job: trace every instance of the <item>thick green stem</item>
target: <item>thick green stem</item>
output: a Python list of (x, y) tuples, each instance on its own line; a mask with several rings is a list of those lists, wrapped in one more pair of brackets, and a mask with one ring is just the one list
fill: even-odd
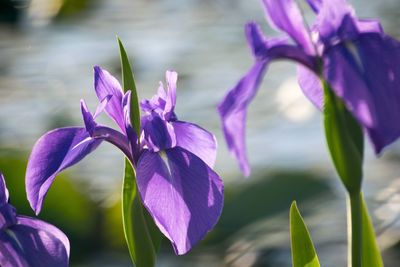
[(349, 258), (348, 267), (362, 267), (362, 201), (360, 193), (354, 193), (349, 195), (348, 207), (348, 245), (349, 251), (348, 260)]

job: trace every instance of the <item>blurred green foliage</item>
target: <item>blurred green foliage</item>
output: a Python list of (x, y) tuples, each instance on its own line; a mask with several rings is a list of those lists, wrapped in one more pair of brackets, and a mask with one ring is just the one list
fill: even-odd
[(64, 19), (90, 10), (90, 0), (60, 0), (62, 1), (61, 6), (57, 14), (56, 19)]
[(293, 200), (301, 202), (319, 195), (329, 193), (330, 189), (325, 180), (309, 172), (293, 172), (277, 171), (275, 172), (265, 173), (249, 180), (245, 183), (226, 188), (224, 209), (219, 222), (211, 235), (216, 240), (221, 240), (226, 238), (238, 231), (242, 228), (263, 218), (270, 217), (282, 212), (287, 212), (287, 209)]

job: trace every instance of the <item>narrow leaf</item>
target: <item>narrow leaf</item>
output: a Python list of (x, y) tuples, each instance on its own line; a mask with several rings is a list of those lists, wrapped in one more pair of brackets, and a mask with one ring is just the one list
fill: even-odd
[(347, 109), (341, 100), (334, 94), (329, 86), (324, 81), (324, 122), (326, 138), (331, 156), (335, 167), (344, 185), (349, 193), (360, 193), (362, 178), (363, 146), (363, 133), (361, 128), (358, 123)]
[(122, 201), (122, 208), (123, 228), (129, 251), (132, 260), (137, 267), (151, 267), (155, 265), (156, 253), (160, 243), (161, 235), (155, 236), (158, 232), (151, 229), (157, 226), (155, 226), (151, 218), (146, 219), (146, 211), (142, 205), (137, 189), (135, 173), (129, 160), (125, 158), (125, 173), (123, 182)]
[[(122, 200), (122, 208), (123, 228), (130, 255), (132, 260), (137, 267), (151, 267), (155, 265), (156, 254), (160, 246), (161, 240), (161, 234), (151, 217), (143, 206), (139, 195), (137, 191), (136, 178), (134, 169), (128, 159), (125, 159), (125, 173), (123, 181)], [(133, 74), (128, 58), (127, 54), (120, 39), (117, 37), (120, 50), (121, 67), (124, 93), (131, 89), (131, 103), (130, 112), (131, 122), (137, 135), (140, 136), (140, 117), (139, 102)]]
[(144, 218), (146, 222), (147, 228), (151, 238), (154, 249), (156, 253), (159, 251), (161, 244), (162, 239), (162, 235), (160, 231), (155, 224), (153, 219), (148, 212), (142, 205)]
[(362, 267), (383, 267), (383, 263), (378, 246), (376, 241), (375, 236), (373, 225), (369, 216), (367, 207), (364, 200), (362, 200)]
[(306, 226), (299, 212), (295, 201), (291, 204), (290, 213), (290, 234), (291, 238), (292, 258), (292, 267), (318, 267), (320, 266), (318, 258), (316, 253), (310, 236)]
[(119, 43), (120, 54), (121, 66), (123, 83), (123, 87), (124, 93), (131, 89), (131, 103), (130, 112), (131, 122), (136, 132), (137, 136), (140, 136), (140, 110), (138, 96), (133, 74), (131, 66), (125, 49), (120, 39), (117, 36), (118, 45)]

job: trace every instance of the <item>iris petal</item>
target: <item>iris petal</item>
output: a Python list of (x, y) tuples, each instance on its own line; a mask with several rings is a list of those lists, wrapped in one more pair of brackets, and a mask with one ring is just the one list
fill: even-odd
[(125, 155), (125, 156), (133, 162), (133, 157), (131, 149), (131, 145), (127, 137), (123, 134), (111, 128), (104, 126), (100, 125), (96, 126), (93, 132), (92, 138), (98, 140), (104, 140), (114, 145), (120, 149)]
[(179, 121), (177, 121), (172, 123), (176, 137), (177, 145), (191, 152), (203, 160), (206, 164), (212, 168), (215, 163), (217, 152), (217, 142), (215, 136), (211, 133), (207, 131), (199, 126), (195, 124)]
[(346, 0), (338, 0), (334, 1), (323, 1), (318, 13), (316, 21), (315, 26), (318, 31), (319, 36), (322, 41), (327, 44), (334, 42), (338, 42), (338, 30), (340, 29), (343, 20), (346, 16), (353, 17), (355, 12), (352, 7), (348, 4)]
[(165, 108), (164, 113), (165, 111), (165, 120), (169, 120), (174, 110), (176, 103), (176, 88), (177, 80), (178, 76), (176, 72), (172, 71), (168, 71), (166, 72), (167, 92)]
[(149, 149), (153, 150), (155, 152), (173, 147), (176, 145), (176, 138), (174, 130), (171, 124), (155, 114), (151, 114), (144, 117), (142, 117), (142, 126), (144, 134), (144, 138)]
[(97, 96), (99, 101), (103, 101), (107, 97), (112, 96), (105, 107), (105, 112), (115, 121), (122, 131), (126, 132), (125, 131), (124, 117), (122, 103), (123, 96), (123, 92), (120, 84), (110, 73), (103, 69), (95, 65), (94, 70), (94, 85)]
[(359, 32), (362, 33), (369, 33), (367, 32), (373, 33), (371, 32), (379, 33), (383, 33), (383, 29), (379, 21), (378, 20), (366, 19), (360, 19), (356, 21), (356, 24)]
[(274, 26), (279, 29), (285, 32), (300, 46), (309, 54), (312, 55), (314, 54), (314, 49), (310, 37), (309, 29), (307, 28), (300, 11), (295, 1), (293, 0), (262, 0), (270, 25)]
[(0, 206), (8, 202), (9, 194), (8, 190), (6, 186), (4, 177), (2, 173), (0, 171)]
[(259, 26), (255, 23), (250, 23), (246, 25), (246, 34), (249, 43), (256, 58), (256, 62), (248, 72), (237, 84), (234, 88), (230, 90), (218, 107), (219, 112), (222, 120), (224, 133), (229, 149), (238, 160), (242, 171), (247, 177), (250, 173), (250, 170), (246, 153), (245, 138), (245, 124), (247, 107), (255, 95), (264, 73), (270, 61), (281, 59), (291, 59), (316, 72), (316, 63), (315, 58), (305, 53), (300, 47), (287, 44), (284, 39), (266, 39), (263, 35)]
[(400, 136), (400, 124), (396, 123), (400, 115), (400, 43), (391, 37), (377, 33), (367, 33), (359, 35), (358, 39), (350, 43), (342, 43), (330, 48), (324, 56), (325, 79), (329, 82), (338, 97), (343, 99), (350, 111), (366, 129), (374, 145), (377, 154), (384, 148)]
[(251, 22), (246, 25), (245, 30), (247, 39), (254, 56), (258, 60), (270, 60), (287, 59), (295, 61), (311, 69), (316, 71), (316, 66), (315, 57), (309, 55), (305, 53), (303, 49), (297, 46), (289, 44), (288, 39), (286, 38), (271, 38), (267, 39), (263, 34), (260, 27), (257, 23)]
[(322, 1), (324, 0), (306, 0), (306, 1), (313, 10), (314, 12), (318, 13), (320, 8), (321, 8), (322, 4)]
[(223, 183), (217, 174), (199, 158), (190, 152), (179, 147), (175, 147), (166, 151), (168, 161), (168, 165), (164, 162), (159, 154), (148, 151), (144, 151), (139, 160), (137, 168), (137, 179), (139, 191), (144, 204), (147, 209), (162, 233), (172, 242), (175, 252), (179, 255), (187, 253), (195, 244), (204, 238), (208, 231), (212, 229), (218, 220), (222, 210), (223, 202)]
[(323, 106), (323, 101), (324, 97), (320, 78), (312, 71), (305, 67), (301, 65), (298, 65), (297, 74), (298, 72), (298, 82), (303, 92), (306, 96), (318, 109), (322, 110)]
[[(38, 267), (57, 266), (64, 267), (68, 266), (70, 246), (68, 239), (60, 230), (53, 226), (40, 220), (23, 216), (17, 216), (18, 221), (17, 224), (9, 228), (6, 232), (10, 233), (8, 241), (12, 244), (14, 250), (22, 262), (23, 260), (29, 264), (22, 266), (33, 266)], [(4, 266), (10, 266), (5, 264)]]
[(245, 123), (248, 105), (255, 95), (262, 78), (267, 65), (267, 61), (257, 61), (248, 72), (237, 84), (234, 88), (230, 90), (218, 107), (219, 114), (220, 114), (223, 126), (223, 130), (229, 149), (239, 162), (241, 170), (246, 176), (250, 175), (250, 169), (247, 157), (245, 138)]
[(24, 267), (29, 266), (31, 266), (29, 264), (23, 255), (23, 251), (22, 250), (11, 236), (10, 236), (4, 231), (0, 231), (0, 266)]
[(28, 163), (25, 180), (28, 200), (31, 206), (37, 214), (40, 212), (43, 200), (50, 186), (59, 172), (77, 163), (90, 153), (97, 148), (101, 141), (96, 139), (91, 139), (85, 128), (73, 127), (67, 128), (60, 128), (49, 132), (44, 135), (37, 141), (32, 150)]

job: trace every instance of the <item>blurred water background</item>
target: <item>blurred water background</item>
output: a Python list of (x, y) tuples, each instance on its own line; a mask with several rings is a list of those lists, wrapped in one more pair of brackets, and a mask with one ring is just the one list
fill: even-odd
[[(346, 266), (346, 221), (344, 192), (336, 177), (325, 146), (321, 117), (318, 111), (303, 96), (296, 82), (296, 66), (290, 62), (277, 62), (271, 66), (259, 92), (249, 111), (247, 132), (248, 148), (253, 174), (250, 179), (243, 179), (234, 160), (229, 156), (221, 133), (219, 121), (215, 108), (226, 92), (253, 63), (244, 38), (243, 25), (250, 20), (259, 21), (267, 35), (278, 35), (267, 26), (259, 0), (112, 0), (0, 0), (0, 169), (5, 174), (13, 203), (21, 213), (33, 215), (27, 204), (24, 188), (24, 173), (29, 152), (36, 140), (45, 132), (56, 127), (82, 124), (78, 100), (84, 98), (93, 111), (97, 103), (93, 87), (92, 65), (100, 65), (120, 78), (119, 56), (115, 35), (122, 39), (133, 63), (140, 97), (147, 98), (154, 94), (167, 69), (173, 69), (179, 72), (177, 114), (181, 119), (197, 123), (215, 133), (219, 142), (219, 153), (216, 167), (226, 184), (226, 200), (224, 212), (215, 230), (187, 256), (175, 257), (169, 242), (164, 241), (157, 266), (291, 266), (288, 226), (288, 212), (291, 201), (296, 199), (309, 227), (323, 266)], [(68, 234), (72, 242), (71, 266), (130, 266), (128, 253), (123, 240), (119, 201), (123, 161), (122, 153), (106, 143), (81, 163), (58, 177), (46, 200), (41, 217), (58, 226)], [(364, 192), (378, 235), (378, 241), (383, 253), (386, 266), (400, 266), (400, 144), (396, 143), (377, 159), (367, 143)], [(400, 2), (396, 0), (357, 0), (351, 2), (361, 18), (380, 18), (386, 31), (400, 39)], [(312, 23), (313, 16), (305, 5), (301, 3), (305, 15)], [(103, 117), (101, 123), (112, 124), (108, 119)]]

